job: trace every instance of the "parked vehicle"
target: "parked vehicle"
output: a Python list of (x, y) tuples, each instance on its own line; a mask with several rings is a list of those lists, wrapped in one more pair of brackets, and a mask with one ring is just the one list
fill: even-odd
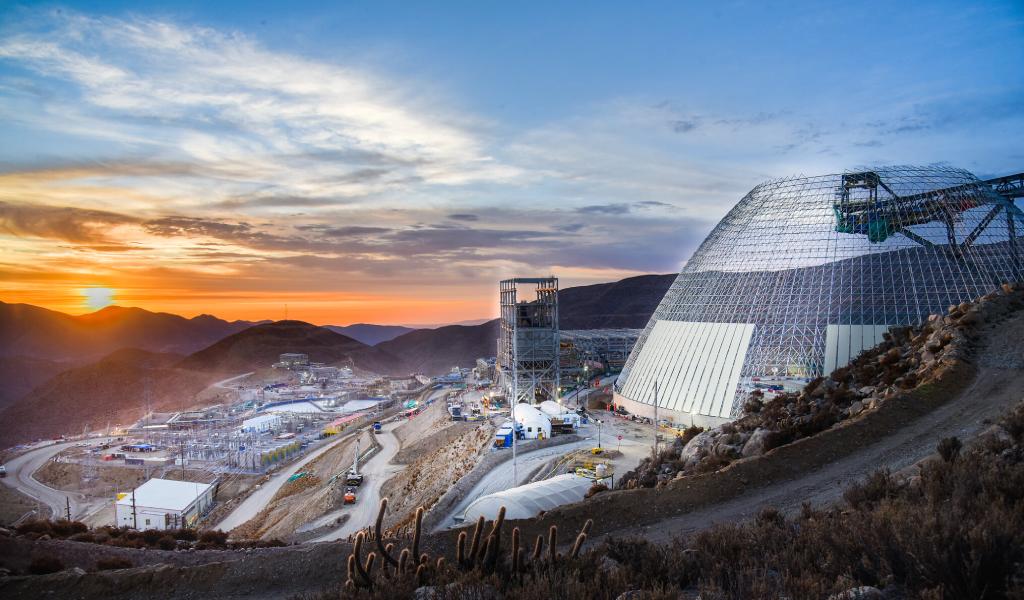
[(0, 465), (0, 478), (5, 478), (7, 475), (6, 466), (4, 465)]
[(345, 491), (343, 498), (343, 504), (354, 504), (356, 501), (356, 497), (355, 490), (349, 486)]

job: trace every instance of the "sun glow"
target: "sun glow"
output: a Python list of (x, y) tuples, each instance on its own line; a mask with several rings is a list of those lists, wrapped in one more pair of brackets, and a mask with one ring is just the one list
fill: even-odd
[(85, 300), (85, 305), (92, 310), (98, 310), (107, 307), (113, 303), (114, 289), (103, 287), (91, 287), (81, 290)]

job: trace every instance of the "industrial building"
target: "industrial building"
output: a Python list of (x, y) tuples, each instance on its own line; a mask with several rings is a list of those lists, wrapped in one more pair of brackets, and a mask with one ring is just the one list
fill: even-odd
[(142, 530), (151, 529), (173, 529), (193, 526), (198, 518), (212, 506), (216, 486), (211, 484), (153, 478), (146, 482), (131, 493), (121, 495), (115, 505), (115, 520), (117, 526)]
[(571, 375), (580, 373), (586, 364), (611, 371), (617, 371), (622, 369), (632, 349), (644, 330), (619, 328), (619, 329), (570, 330), (560, 331), (560, 362), (562, 375)]
[(299, 369), (308, 367), (310, 363), (308, 355), (303, 353), (283, 353), (279, 355), (279, 362), (273, 365), (274, 368), (291, 369)]
[(1023, 175), (982, 182), (965, 170), (943, 167), (884, 167), (813, 177), (798, 177), (769, 181), (754, 188), (722, 219), (685, 265), (638, 340), (616, 384), (615, 403), (640, 415), (664, 417), (684, 424), (716, 425), (735, 417), (747, 392), (755, 387), (798, 389), (808, 380), (844, 366), (864, 350), (875, 346), (890, 327), (917, 323), (934, 314), (997, 289), (1001, 283), (1024, 279), (1021, 251), (1024, 217), (1015, 202), (1021, 195)]
[(540, 278), (519, 278), (500, 281), (500, 320), (497, 363), (500, 384), (511, 402), (539, 403), (544, 400), (558, 398), (559, 378), (558, 279), (554, 277)]

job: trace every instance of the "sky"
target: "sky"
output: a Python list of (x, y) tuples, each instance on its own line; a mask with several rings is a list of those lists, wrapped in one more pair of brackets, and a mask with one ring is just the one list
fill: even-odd
[(640, 274), (676, 272), (719, 219), (751, 188), (769, 178), (830, 173), (867, 165), (948, 163), (987, 178), (1024, 171), (1024, 3), (1010, 2), (521, 2), (205, 2), (0, 3), (0, 299), (81, 314), (112, 303), (192, 316), (204, 313), (235, 319), (294, 318), (321, 324), (457, 322), (496, 315), (498, 279), (555, 274), (563, 287), (609, 281)]

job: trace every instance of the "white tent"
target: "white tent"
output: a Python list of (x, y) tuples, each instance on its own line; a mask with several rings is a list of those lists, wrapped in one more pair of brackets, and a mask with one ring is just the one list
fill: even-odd
[(475, 521), (481, 516), (488, 520), (495, 519), (501, 506), (506, 507), (506, 519), (519, 519), (532, 518), (542, 511), (547, 511), (559, 506), (582, 501), (586, 493), (593, 484), (593, 480), (573, 474), (563, 474), (552, 478), (524, 485), (478, 498), (467, 507), (463, 519), (467, 522)]
[(542, 434), (544, 438), (551, 438), (551, 422), (549, 417), (536, 408), (524, 403), (517, 403), (514, 408), (514, 414), (515, 422), (522, 425), (522, 431), (526, 439), (533, 439), (537, 438)]
[(550, 416), (554, 422), (568, 425), (572, 425), (574, 429), (578, 429), (581, 421), (579, 414), (573, 411), (568, 410), (561, 404), (550, 400), (546, 400), (539, 405), (540, 410), (545, 414)]
[(567, 412), (563, 405), (551, 400), (544, 400), (539, 406), (540, 411), (552, 417), (560, 417), (563, 413)]

